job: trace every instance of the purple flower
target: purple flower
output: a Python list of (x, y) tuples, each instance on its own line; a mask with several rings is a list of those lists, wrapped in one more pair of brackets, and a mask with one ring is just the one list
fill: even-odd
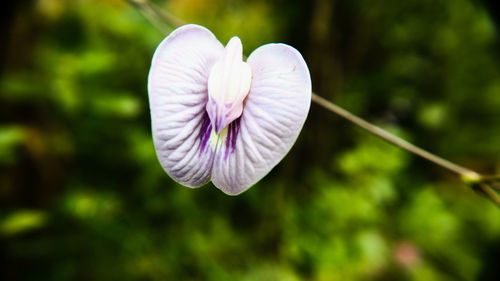
[(155, 52), (149, 75), (148, 87), (151, 113), (153, 138), (157, 156), (164, 170), (177, 182), (190, 187), (199, 187), (211, 180), (213, 184), (227, 194), (235, 195), (244, 191), (261, 179), (285, 156), (297, 138), (308, 114), (311, 100), (311, 82), (308, 68), (300, 53), (290, 46), (283, 44), (269, 44), (261, 46), (250, 55), (247, 61), (243, 61), (241, 40), (233, 36), (225, 48), (209, 30), (201, 26), (190, 24), (178, 28), (162, 41)]

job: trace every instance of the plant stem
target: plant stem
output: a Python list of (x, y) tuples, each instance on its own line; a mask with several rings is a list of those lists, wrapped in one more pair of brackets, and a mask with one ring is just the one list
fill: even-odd
[(483, 193), (484, 192), (496, 205), (500, 206), (500, 197), (497, 192), (492, 189), (486, 182), (480, 182), (479, 185)]
[(161, 28), (161, 23), (165, 23), (172, 28), (175, 28), (182, 25), (187, 24), (184, 21), (165, 11), (156, 5), (156, 4), (146, 0), (126, 0), (141, 12), (160, 32), (167, 34), (169, 33), (163, 28)]
[(471, 170), (451, 162), (418, 147), (399, 137), (398, 137), (379, 127), (370, 123), (359, 117), (342, 108), (314, 93), (312, 93), (312, 101), (332, 112), (342, 117), (364, 129), (375, 135), (376, 135), (389, 142), (406, 150), (430, 161), (455, 173), (461, 176), (464, 176), (475, 179), (479, 177), (477, 173)]

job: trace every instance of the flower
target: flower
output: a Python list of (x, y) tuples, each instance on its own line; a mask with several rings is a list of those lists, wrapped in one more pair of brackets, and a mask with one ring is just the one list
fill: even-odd
[(148, 80), (148, 87), (152, 124), (152, 133), (157, 156), (163, 168), (174, 180), (188, 187), (199, 187), (211, 180), (215, 186), (227, 194), (234, 195), (241, 193), (265, 176), (288, 152), (297, 138), (308, 114), (311, 100), (311, 82), (308, 68), (300, 53), (290, 46), (283, 44), (266, 44), (255, 50), (245, 63), (242, 53), (242, 43), (238, 37), (232, 37), (225, 48), (208, 29), (198, 25), (188, 24), (176, 29), (160, 43), (154, 54)]

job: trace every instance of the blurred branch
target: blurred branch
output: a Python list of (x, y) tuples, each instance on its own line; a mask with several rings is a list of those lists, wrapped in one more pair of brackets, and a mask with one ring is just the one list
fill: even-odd
[(500, 175), (481, 175), (474, 171), (454, 163), (418, 147), (399, 137), (394, 135), (387, 131), (377, 126), (372, 124), (340, 107), (316, 94), (312, 92), (312, 100), (326, 109), (342, 117), (386, 141), (406, 150), (457, 174), (464, 183), (469, 185), (475, 190), (488, 197), (493, 202), (500, 207), (500, 197), (494, 188), (500, 189), (499, 183), (500, 181)]
[[(500, 182), (500, 175), (481, 175), (474, 171), (447, 160), (429, 152), (359, 117), (340, 107), (320, 96), (312, 92), (312, 101), (326, 109), (344, 118), (358, 126), (390, 143), (408, 151), (440, 166), (458, 175), (463, 182), (490, 199), (495, 204), (500, 208), (500, 196), (493, 188), (498, 188), (498, 182)], [(185, 22), (166, 12), (153, 3), (146, 0), (129, 0), (127, 1), (137, 8), (156, 28), (165, 33), (161, 26), (166, 23), (170, 28), (175, 28), (185, 24)]]
[(162, 25), (167, 24), (170, 28), (174, 29), (179, 26), (186, 24), (187, 23), (171, 14), (165, 11), (155, 4), (149, 1), (145, 0), (126, 0), (143, 14), (158, 30), (166, 35), (168, 34), (167, 29)]
[(490, 198), (493, 202), (499, 206), (500, 206), (500, 197), (496, 191), (486, 182), (481, 182), (476, 185), (479, 187), (481, 193), (482, 193)]
[(458, 165), (431, 153), (420, 148), (400, 138), (377, 126), (372, 124), (325, 99), (313, 93), (311, 100), (330, 111), (335, 113), (364, 129), (372, 133), (393, 144), (413, 153), (434, 163), (462, 176), (475, 179), (479, 176), (477, 173), (464, 167)]

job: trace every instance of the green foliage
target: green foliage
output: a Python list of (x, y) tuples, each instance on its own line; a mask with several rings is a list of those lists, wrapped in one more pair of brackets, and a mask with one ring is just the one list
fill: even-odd
[(17, 235), (23, 232), (31, 231), (37, 228), (41, 227), (45, 224), (46, 216), (43, 212), (34, 210), (17, 210), (17, 211), (5, 217), (0, 224), (0, 233), (7, 236), (13, 235)]
[[(1, 280), (366, 280), (496, 280), (500, 274), (496, 263), (500, 258), (500, 211), (444, 171), (347, 124), (314, 104), (299, 140), (287, 157), (257, 185), (238, 197), (227, 197), (210, 184), (194, 191), (176, 184), (161, 170), (152, 145), (146, 84), (149, 66), (154, 49), (168, 30), (158, 31), (135, 9), (120, 0), (63, 1), (45, 0), (16, 5), (5, 42), (9, 52), (1, 66), (0, 84), (0, 234)], [(488, 173), (500, 172), (500, 85), (497, 30), (478, 1), (388, 1), (280, 1), (173, 0), (154, 2), (185, 19), (207, 26), (224, 42), (236, 34), (241, 37), (247, 54), (264, 43), (287, 42), (300, 49), (310, 68), (315, 91), (389, 130), (452, 160)]]

